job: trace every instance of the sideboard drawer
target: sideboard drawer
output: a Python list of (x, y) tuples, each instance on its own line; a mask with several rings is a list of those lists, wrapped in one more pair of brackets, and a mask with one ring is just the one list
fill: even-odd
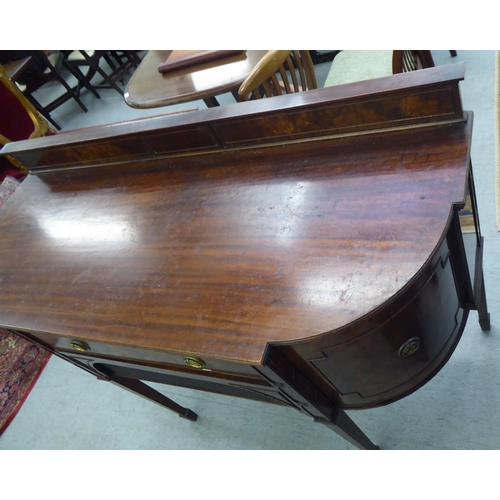
[(252, 365), (245, 363), (239, 363), (220, 359), (201, 357), (188, 353), (181, 353), (162, 351), (152, 349), (103, 343), (73, 338), (67, 338), (44, 333), (33, 334), (22, 332), (17, 332), (23, 336), (43, 344), (50, 349), (61, 354), (83, 356), (97, 357), (101, 359), (120, 360), (129, 362), (150, 363), (157, 365), (166, 365), (171, 368), (179, 369), (183, 371), (187, 370), (191, 372), (212, 372), (229, 373), (241, 375), (255, 376), (256, 372)]

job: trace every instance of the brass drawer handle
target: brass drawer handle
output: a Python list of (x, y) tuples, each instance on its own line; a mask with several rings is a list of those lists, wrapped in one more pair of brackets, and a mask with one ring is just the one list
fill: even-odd
[(201, 359), (188, 356), (184, 356), (186, 357), (183, 357), (184, 362), (189, 366), (196, 369), (200, 369), (204, 367), (205, 367), (205, 362)]
[(418, 349), (420, 345), (420, 338), (418, 337), (413, 337), (403, 343), (399, 349), (398, 354), (399, 356), (404, 358), (413, 355)]
[(83, 341), (79, 341), (74, 340), (70, 341), (70, 347), (80, 352), (85, 352), (90, 350), (90, 346), (85, 342)]

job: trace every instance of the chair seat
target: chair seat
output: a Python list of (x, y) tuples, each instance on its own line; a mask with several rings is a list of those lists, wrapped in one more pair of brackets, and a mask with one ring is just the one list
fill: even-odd
[(325, 82), (324, 87), (332, 86), (366, 80), (381, 77), (393, 75), (393, 50), (345, 50), (338, 53), (335, 57)]

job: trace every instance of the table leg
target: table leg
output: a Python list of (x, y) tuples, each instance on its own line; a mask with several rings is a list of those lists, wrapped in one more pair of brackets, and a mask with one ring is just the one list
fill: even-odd
[(204, 98), (203, 101), (204, 101), (208, 108), (220, 106), (220, 105), (216, 98), (214, 97), (207, 97), (209, 98)]
[(109, 381), (120, 387), (128, 390), (151, 401), (160, 405), (178, 414), (181, 417), (193, 421), (197, 421), (197, 414), (191, 410), (183, 407), (141, 381), (118, 376), (114, 374), (108, 375)]
[(333, 61), (335, 57), (340, 51), (341, 50), (331, 50), (322, 52), (322, 53), (316, 50), (310, 50), (311, 59), (312, 59), (314, 65)]
[(238, 93), (239, 86), (238, 88), (231, 90), (231, 94), (232, 94), (236, 102), (240, 102), (241, 100)]
[(325, 418), (315, 418), (314, 421), (323, 424), (335, 432), (340, 436), (353, 444), (360, 449), (373, 450), (381, 449), (371, 441), (363, 432), (347, 415), (344, 411), (339, 409), (336, 412), (333, 420), (329, 420)]

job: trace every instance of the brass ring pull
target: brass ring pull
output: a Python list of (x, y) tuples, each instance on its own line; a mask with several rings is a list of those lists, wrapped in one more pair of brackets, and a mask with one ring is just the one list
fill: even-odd
[(398, 351), (398, 355), (403, 358), (408, 357), (414, 354), (418, 349), (420, 345), (420, 338), (418, 337), (413, 337), (408, 340), (404, 343), (401, 346)]
[(74, 340), (70, 341), (70, 347), (80, 352), (85, 352), (90, 350), (90, 346), (85, 342), (83, 341), (79, 341)]
[(183, 357), (184, 362), (189, 366), (196, 369), (200, 369), (204, 367), (205, 366), (205, 362), (201, 359), (188, 356), (184, 356), (186, 357)]

